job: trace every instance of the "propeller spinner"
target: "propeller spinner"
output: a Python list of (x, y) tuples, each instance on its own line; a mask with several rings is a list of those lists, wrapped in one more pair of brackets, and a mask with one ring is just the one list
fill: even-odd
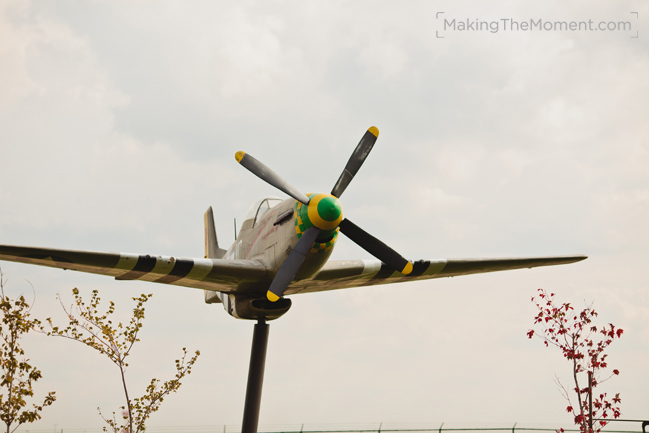
[(375, 143), (379, 133), (378, 128), (373, 126), (368, 129), (352, 154), (330, 194), (311, 194), (307, 196), (265, 165), (245, 152), (237, 152), (235, 157), (238, 162), (256, 176), (302, 203), (298, 208), (296, 216), (305, 228), (297, 243), (280, 268), (272, 282), (267, 294), (268, 299), (274, 302), (281, 298), (284, 292), (297, 273), (311, 247), (318, 237), (325, 237), (333, 233), (338, 229), (358, 245), (390, 267), (404, 274), (411, 274), (413, 267), (410, 262), (394, 250), (347, 219), (343, 219), (343, 210), (339, 199), (364, 162)]

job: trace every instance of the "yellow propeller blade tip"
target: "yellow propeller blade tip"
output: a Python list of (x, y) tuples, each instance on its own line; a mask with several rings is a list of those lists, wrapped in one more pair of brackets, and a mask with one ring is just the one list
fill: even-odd
[(267, 291), (267, 297), (271, 302), (275, 302), (280, 299), (280, 297), (273, 293), (269, 291)]
[(408, 262), (407, 264), (401, 272), (403, 274), (407, 275), (411, 273), (413, 269), (413, 267), (412, 263)]
[(367, 130), (374, 135), (374, 136), (378, 138), (379, 132), (378, 128), (374, 126), (371, 127)]
[(245, 155), (245, 152), (241, 151), (238, 151), (235, 155), (235, 158), (239, 164)]

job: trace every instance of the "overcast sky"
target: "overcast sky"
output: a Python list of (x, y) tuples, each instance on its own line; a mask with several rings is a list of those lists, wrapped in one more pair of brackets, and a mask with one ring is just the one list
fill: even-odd
[[(234, 239), (233, 224), (257, 198), (269, 194), (283, 196), (239, 166), (233, 156), (239, 149), (253, 154), (305, 192), (329, 192), (366, 128), (376, 124), (381, 134), (373, 152), (342, 198), (345, 215), (411, 259), (588, 254), (590, 259), (574, 265), (294, 296), (292, 310), (271, 325), (260, 424), (379, 422), (547, 423), (552, 427), (570, 427), (571, 419), (554, 382), (555, 374), (566, 384), (571, 370), (558, 351), (526, 337), (535, 313), (530, 299), (539, 287), (557, 293), (558, 302), (593, 303), (602, 325), (610, 322), (626, 330), (622, 339), (611, 346), (609, 362), (622, 373), (602, 386), (604, 391), (621, 393), (623, 418), (647, 419), (649, 403), (649, 172), (648, 119), (649, 109), (649, 3), (642, 1), (406, 1), (402, 2), (278, 1), (53, 1), (1, 0), (0, 11), (0, 243), (73, 249), (203, 257), (203, 211), (213, 205), (220, 244), (226, 248)], [(131, 296), (152, 292), (141, 342), (133, 351), (128, 377), (133, 396), (141, 393), (151, 377), (170, 378), (182, 346), (202, 353), (191, 376), (151, 419), (150, 426), (241, 423), (253, 322), (232, 319), (219, 305), (205, 305), (202, 291), (1, 262), (8, 294), (36, 294), (35, 316), (66, 320), (55, 295), (70, 303), (74, 286), (89, 298), (92, 289), (115, 301), (127, 319)], [(32, 428), (83, 428), (103, 425), (95, 408), (110, 412), (123, 404), (117, 368), (79, 343), (34, 335), (24, 341), (30, 358), (44, 373), (36, 391), (57, 391), (58, 400)], [(578, 31), (502, 29), (509, 18), (518, 21), (631, 22), (632, 30)], [(332, 258), (370, 259), (369, 255), (342, 236)], [(499, 23), (498, 31), (459, 29), (458, 23), (476, 20)]]

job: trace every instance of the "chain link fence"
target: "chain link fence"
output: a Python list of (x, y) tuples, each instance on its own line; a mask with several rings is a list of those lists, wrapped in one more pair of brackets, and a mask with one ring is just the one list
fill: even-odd
[[(360, 423), (358, 424), (298, 424), (276, 425), (263, 425), (259, 427), (259, 433), (460, 433), (464, 432), (469, 433), (482, 431), (486, 432), (523, 433), (532, 433), (553, 432), (563, 427), (565, 432), (580, 432), (575, 428), (566, 428), (559, 424), (523, 424), (516, 423), (506, 424), (478, 425), (454, 423), (411, 424), (403, 423)], [(151, 426), (146, 429), (146, 433), (240, 433), (241, 425), (210, 425), (208, 426)], [(628, 421), (622, 424), (616, 422), (610, 423), (602, 429), (602, 433), (643, 433), (642, 420), (613, 420), (617, 421)], [(103, 433), (102, 427), (97, 427), (82, 429), (51, 428), (47, 429), (31, 429), (23, 425), (16, 433)]]

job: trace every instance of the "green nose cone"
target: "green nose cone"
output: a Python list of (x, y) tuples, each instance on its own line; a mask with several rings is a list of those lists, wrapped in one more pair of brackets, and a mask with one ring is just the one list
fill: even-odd
[(325, 197), (319, 201), (317, 208), (318, 215), (325, 221), (334, 221), (339, 218), (342, 212), (342, 207), (338, 199), (334, 197)]

